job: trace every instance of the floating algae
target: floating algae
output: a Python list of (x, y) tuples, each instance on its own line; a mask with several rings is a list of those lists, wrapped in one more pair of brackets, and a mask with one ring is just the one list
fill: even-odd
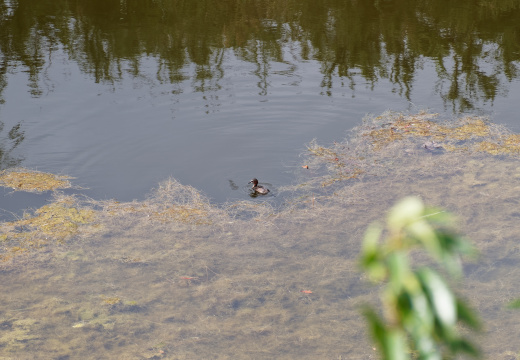
[(103, 302), (104, 303), (110, 305), (115, 305), (121, 303), (121, 298), (115, 296), (111, 297), (102, 296)]
[[(370, 121), (365, 121), (365, 125), (361, 129), (362, 136), (368, 139), (375, 150), (381, 150), (388, 145), (406, 138), (410, 139), (427, 138), (432, 141), (443, 142), (439, 145), (448, 151), (488, 152), (492, 155), (520, 153), (520, 135), (508, 134), (505, 128), (490, 123), (484, 118), (477, 116), (466, 116), (448, 124), (443, 124), (433, 121), (438, 115), (434, 114), (422, 113), (414, 115), (404, 115), (400, 113), (385, 113), (384, 116), (374, 118)], [(382, 118), (385, 122), (381, 123)]]
[(19, 168), (17, 169), (5, 170), (0, 173), (0, 186), (9, 187), (16, 191), (39, 192), (50, 191), (60, 189), (70, 188), (71, 184), (68, 180), (73, 178), (67, 176), (63, 176)]
[(174, 220), (187, 223), (200, 225), (201, 224), (211, 224), (207, 217), (207, 212), (202, 208), (191, 207), (185, 206), (172, 205), (172, 206), (162, 211), (153, 213), (153, 217), (156, 219), (164, 222)]
[(486, 152), (493, 155), (508, 154), (520, 154), (520, 135), (516, 134), (506, 135), (500, 137), (494, 141), (483, 141), (478, 144), (478, 150), (482, 152)]
[[(188, 186), (183, 186), (174, 180), (170, 179), (160, 184), (153, 197), (141, 202), (136, 201), (124, 203), (112, 200), (107, 201), (79, 200), (74, 196), (67, 196), (60, 194), (55, 194), (55, 198), (51, 203), (40, 208), (16, 221), (0, 223), (0, 261), (5, 262), (18, 255), (25, 254), (32, 250), (54, 243), (62, 243), (78, 235), (87, 235), (100, 230), (104, 224), (120, 220), (127, 221), (135, 225), (137, 221), (146, 224), (150, 222), (167, 223), (175, 223), (186, 226), (208, 225), (212, 223), (212, 213), (219, 213), (209, 202), (194, 189)], [(135, 256), (127, 262), (138, 264), (144, 263)]]
[[(334, 176), (325, 178), (321, 185), (323, 187), (330, 185), (338, 181), (353, 179), (358, 177), (366, 171), (360, 166), (360, 162), (358, 157), (352, 156), (345, 149), (343, 145), (338, 144), (333, 148), (326, 148), (317, 144), (314, 139), (307, 147), (308, 152), (314, 156), (316, 160), (315, 162), (311, 162), (311, 169), (318, 163), (326, 163), (329, 169), (334, 172)], [(305, 165), (304, 168), (308, 169), (309, 165)]]
[[(383, 165), (395, 163), (400, 157), (415, 151), (429, 151), (439, 153), (443, 151), (452, 152), (465, 152), (469, 155), (483, 152), (494, 155), (506, 154), (512, 156), (520, 154), (520, 135), (511, 133), (504, 127), (491, 123), (485, 118), (478, 116), (467, 116), (448, 122), (437, 121), (438, 114), (422, 113), (408, 115), (400, 113), (388, 112), (380, 116), (365, 118), (363, 124), (352, 131), (357, 135), (351, 139), (349, 143), (335, 143), (329, 148), (318, 145), (314, 140), (307, 147), (307, 151), (312, 157), (306, 159), (306, 168), (318, 169), (325, 164), (329, 175), (324, 177), (320, 176), (321, 186), (325, 187), (340, 181), (359, 178), (364, 174), (376, 175), (382, 171)], [(313, 179), (305, 181), (306, 186), (313, 184)]]
[(72, 196), (65, 196), (56, 199), (53, 203), (44, 206), (36, 210), (33, 215), (27, 215), (19, 220), (0, 224), (0, 240), (11, 246), (4, 246), (4, 253), (0, 253), (0, 260), (6, 261), (15, 255), (27, 252), (30, 248), (38, 248), (52, 241), (60, 243), (77, 234), (79, 230), (79, 226), (90, 223), (94, 220), (95, 211), (89, 208), (79, 208), (76, 199)]
[(104, 213), (115, 219), (119, 217), (127, 217), (133, 214), (135, 218), (152, 220), (164, 223), (169, 222), (175, 222), (192, 225), (207, 225), (211, 224), (210, 213), (215, 210), (206, 198), (199, 194), (197, 190), (190, 186), (184, 186), (174, 179), (170, 179), (161, 182), (150, 198), (141, 202), (134, 201), (121, 203), (112, 200), (97, 204), (102, 206)]

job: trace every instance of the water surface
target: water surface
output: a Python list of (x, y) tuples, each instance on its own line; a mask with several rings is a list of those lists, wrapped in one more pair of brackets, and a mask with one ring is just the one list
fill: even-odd
[[(384, 219), (386, 210), (404, 195), (419, 195), (429, 204), (443, 207), (457, 214), (460, 228), (483, 254), (477, 263), (465, 262), (466, 278), (453, 286), (483, 315), (486, 329), (478, 340), (489, 359), (518, 358), (519, 312), (504, 309), (507, 303), (518, 296), (518, 157), (463, 151), (430, 153), (421, 146), (421, 140), (392, 144), (383, 152), (359, 145), (360, 132), (348, 133), (369, 113), (378, 115), (387, 110), (416, 112), (427, 107), (448, 122), (469, 113), (490, 115), (492, 122), (506, 125), (513, 133), (520, 133), (517, 111), (520, 89), (519, 4), (509, 1), (439, 1), (424, 3), (405, 1), (157, 1), (149, 2), (113, 1), (1, 1), (0, 12), (0, 170), (21, 167), (77, 177), (72, 183), (84, 189), (68, 189), (64, 196), (79, 192), (94, 200), (59, 198), (51, 203), (96, 210), (95, 222), (79, 225), (80, 233), (56, 241), (42, 231), (26, 242), (13, 239), (2, 240), (0, 311), (0, 358), (102, 358), (147, 359), (250, 358), (367, 359), (377, 357), (367, 337), (358, 306), (377, 301), (377, 288), (369, 286), (356, 264), (363, 234), (370, 221)], [(13, 219), (25, 210), (48, 204), (53, 194), (21, 193), (5, 188), (0, 192), (0, 217)], [(337, 173), (335, 156), (316, 159), (306, 148), (315, 137), (319, 146), (340, 152), (348, 171), (365, 164), (371, 170), (357, 177)], [(250, 199), (245, 187), (252, 176), (271, 186), (272, 197)], [(383, 127), (387, 114), (373, 123)]]
[[(514, 130), (520, 129), (515, 107), (520, 87), (518, 80), (518, 7), (508, 2), (481, 3), (469, 8), (441, 2), (425, 5), (401, 1), (389, 6), (374, 2), (329, 1), (325, 2), (293, 1), (243, 4), (235, 1), (157, 1), (146, 5), (130, 2), (16, 1), (7, 1), (2, 8), (1, 77), (2, 168), (20, 166), (74, 176), (93, 198), (142, 199), (158, 182), (172, 176), (203, 191), (217, 203), (242, 198), (244, 194), (230, 188), (229, 180), (241, 185), (255, 177), (279, 186), (292, 183), (298, 156), (313, 137), (326, 144), (339, 140), (368, 113), (378, 114), (386, 110), (414, 110), (426, 108), (449, 115), (470, 112), (492, 114), (496, 122), (508, 124)], [(3, 199), (2, 208), (16, 209), (9, 197)]]

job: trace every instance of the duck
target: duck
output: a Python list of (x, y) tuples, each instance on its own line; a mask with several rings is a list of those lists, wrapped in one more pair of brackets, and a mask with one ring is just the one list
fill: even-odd
[(255, 194), (259, 194), (264, 195), (268, 193), (269, 193), (270, 190), (260, 185), (258, 185), (258, 180), (255, 178), (254, 178), (247, 184), (251, 184), (252, 182), (253, 186), (251, 188), (254, 192)]

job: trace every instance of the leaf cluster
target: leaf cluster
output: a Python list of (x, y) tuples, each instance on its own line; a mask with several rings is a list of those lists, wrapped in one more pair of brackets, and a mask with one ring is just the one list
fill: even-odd
[(394, 360), (409, 359), (412, 352), (417, 359), (438, 360), (460, 353), (465, 353), (475, 357), (479, 357), (479, 351), (472, 343), (460, 335), (457, 328), (460, 322), (475, 330), (479, 328), (478, 318), (465, 302), (454, 294), (440, 274), (426, 266), (415, 268), (410, 264), (410, 251), (421, 248), (452, 275), (459, 276), (461, 272), (460, 261), (461, 255), (471, 253), (472, 249), (468, 243), (453, 230), (453, 217), (447, 212), (426, 208), (419, 198), (409, 197), (401, 201), (390, 211), (387, 222), (387, 230), (382, 242), (383, 232), (380, 226), (374, 225), (370, 226), (365, 235), (361, 260), (362, 267), (373, 281), (386, 283), (381, 295), (384, 314), (380, 315), (370, 307), (365, 307), (364, 314), (370, 325), (372, 334), (382, 354), (383, 359)]

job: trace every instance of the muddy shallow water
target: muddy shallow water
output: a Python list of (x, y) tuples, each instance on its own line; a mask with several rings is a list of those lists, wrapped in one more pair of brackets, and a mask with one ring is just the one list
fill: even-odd
[[(377, 288), (366, 281), (357, 264), (363, 233), (370, 222), (383, 220), (389, 207), (406, 195), (419, 195), (427, 204), (444, 208), (457, 215), (459, 227), (480, 251), (479, 259), (465, 261), (465, 278), (452, 285), (483, 316), (485, 327), (478, 340), (488, 359), (514, 359), (519, 357), (520, 311), (505, 309), (508, 302), (520, 296), (519, 194), (520, 184), (520, 161), (516, 152), (494, 155), (476, 150), (482, 140), (504, 139), (508, 132), (487, 122), (488, 132), (460, 135), (473, 120), (461, 120), (453, 137), (440, 140), (427, 131), (443, 129), (428, 121), (438, 121), (434, 116), (385, 114), (368, 120), (344, 142), (327, 145), (310, 144), (298, 173), (299, 185), (277, 189), (291, 199), (279, 207), (264, 197), (215, 207), (194, 189), (171, 179), (161, 183), (147, 200), (124, 203), (83, 199), (56, 198), (56, 203), (96, 212), (95, 221), (82, 224), (77, 220), (77, 231), (59, 241), (35, 233), (31, 239), (16, 239), (4, 223), (3, 260), (0, 266), (0, 355), (5, 358), (22, 359), (118, 358), (123, 359), (215, 359), (234, 358), (377, 359), (360, 314), (360, 304), (377, 301)], [(374, 137), (374, 131), (390, 129), (391, 142)], [(423, 146), (426, 140), (442, 143), (443, 149), (431, 151)], [(408, 121), (396, 126), (396, 118)]]

